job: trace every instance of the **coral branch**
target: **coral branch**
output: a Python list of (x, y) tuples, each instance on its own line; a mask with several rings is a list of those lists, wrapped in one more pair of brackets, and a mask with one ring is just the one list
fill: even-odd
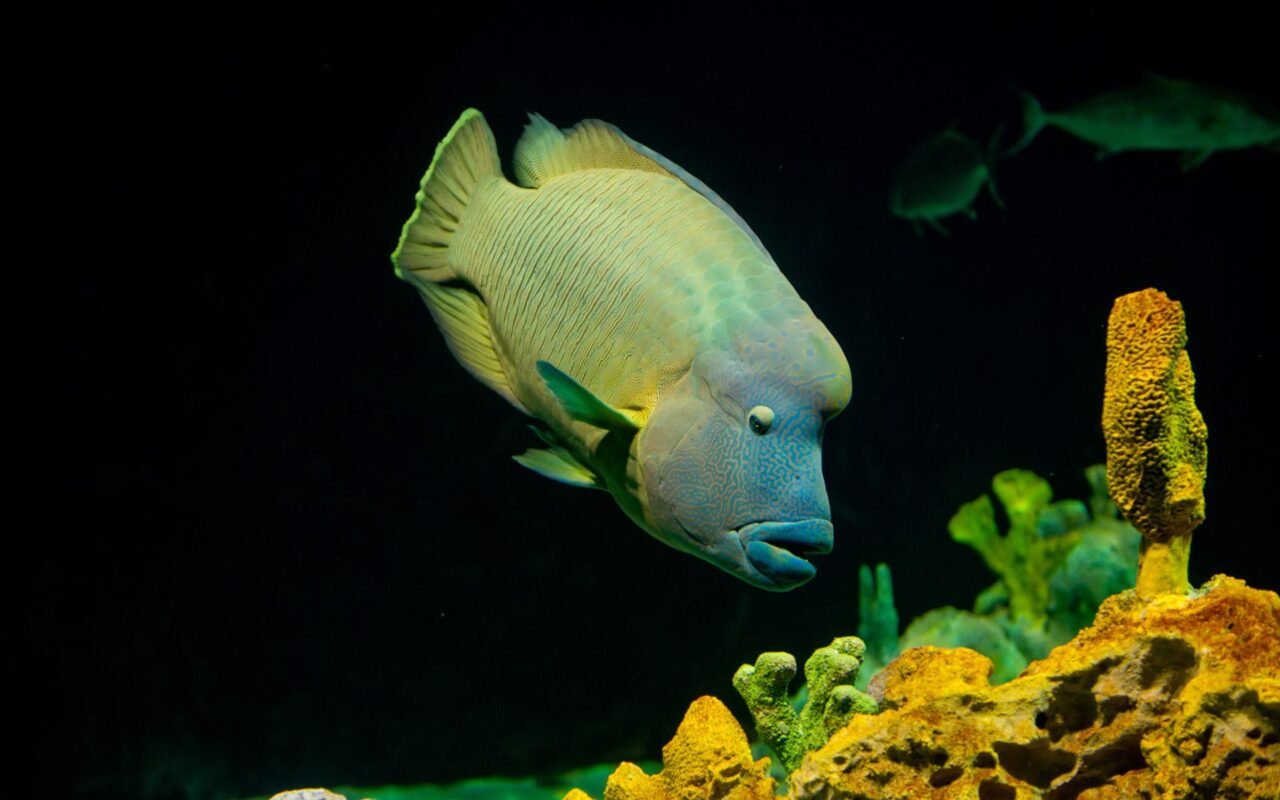
[(1007, 534), (1001, 535), (996, 524), (994, 508), (989, 497), (985, 495), (962, 506), (948, 523), (948, 530), (955, 541), (969, 545), (981, 555), (989, 568), (999, 576), (1007, 593), (1011, 614), (1015, 622), (1029, 626), (1043, 626), (1050, 598), (1048, 578), (1079, 542), (1079, 534), (1074, 531), (1088, 521), (1087, 511), (1079, 501), (1052, 502), (1052, 490), (1046, 481), (1029, 471), (1014, 469), (998, 473), (992, 481), (993, 492), (1006, 510), (1010, 526)]
[(891, 571), (886, 563), (876, 565), (874, 573), (869, 565), (862, 565), (859, 569), (859, 595), (858, 636), (865, 644), (866, 650), (858, 681), (859, 688), (864, 688), (871, 677), (900, 653), (898, 644), (900, 620), (895, 606)]
[(853, 686), (865, 652), (865, 644), (856, 637), (837, 637), (828, 647), (817, 649), (804, 665), (809, 697), (798, 713), (786, 691), (796, 672), (796, 659), (788, 653), (776, 652), (762, 654), (753, 666), (743, 664), (734, 675), (733, 684), (753, 715), (759, 737), (773, 748), (788, 773), (799, 764), (805, 753), (821, 747), (835, 731), (841, 728), (856, 714), (875, 714), (878, 708), (874, 700)]

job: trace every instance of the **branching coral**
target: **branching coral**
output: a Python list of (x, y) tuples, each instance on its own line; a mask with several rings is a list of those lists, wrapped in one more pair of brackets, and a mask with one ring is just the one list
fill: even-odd
[(859, 570), (859, 581), (858, 636), (865, 644), (866, 650), (857, 682), (858, 688), (864, 688), (871, 677), (899, 653), (899, 617), (894, 601), (892, 578), (888, 564), (877, 564), (874, 574), (869, 565), (862, 565)]
[(856, 637), (838, 637), (827, 647), (816, 650), (806, 663), (804, 670), (808, 688), (807, 700), (798, 712), (788, 694), (788, 688), (796, 673), (796, 659), (788, 653), (774, 652), (761, 654), (754, 666), (743, 664), (734, 675), (733, 684), (746, 703), (755, 720), (758, 736), (773, 748), (788, 773), (798, 765), (804, 754), (821, 746), (856, 714), (873, 714), (878, 710), (876, 702), (853, 686), (862, 662), (866, 645)]
[(1205, 517), (1203, 488), (1207, 463), (1207, 428), (1194, 402), (1194, 376), (1186, 349), (1187, 336), (1182, 305), (1152, 288), (1117, 298), (1108, 325), (1106, 378), (1102, 425), (1107, 443), (1107, 466), (1112, 495), (1123, 514), (1144, 536), (1138, 579), (1138, 593), (1148, 596), (1164, 592), (1187, 592), (1190, 588), (1187, 575), (1191, 534)]
[(1044, 625), (1049, 601), (1049, 577), (1079, 541), (1078, 528), (1089, 520), (1084, 504), (1074, 501), (1052, 502), (1052, 490), (1047, 482), (1030, 471), (1014, 469), (999, 473), (993, 480), (992, 489), (1007, 513), (1010, 529), (1002, 536), (996, 524), (994, 506), (987, 495), (962, 505), (947, 526), (953, 539), (973, 547), (1000, 579), (1013, 620), (1020, 625), (1034, 627)]

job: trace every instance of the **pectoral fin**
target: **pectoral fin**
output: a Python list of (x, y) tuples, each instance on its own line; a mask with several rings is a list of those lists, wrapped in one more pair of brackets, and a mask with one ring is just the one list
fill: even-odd
[(572, 378), (547, 361), (537, 361), (536, 369), (553, 395), (572, 419), (606, 430), (628, 432), (638, 431), (639, 427), (629, 418), (621, 412), (605, 403)]
[(548, 449), (528, 449), (524, 454), (513, 456), (515, 461), (537, 473), (556, 481), (575, 486), (587, 488), (604, 488), (603, 484), (593, 472), (582, 464), (567, 451), (560, 447), (554, 446)]

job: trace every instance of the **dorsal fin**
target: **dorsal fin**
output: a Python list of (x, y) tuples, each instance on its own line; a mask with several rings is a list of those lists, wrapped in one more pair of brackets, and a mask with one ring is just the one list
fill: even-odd
[(704, 183), (672, 161), (646, 146), (632, 139), (615, 126), (599, 120), (590, 119), (581, 121), (571, 129), (558, 129), (540, 114), (530, 113), (530, 121), (516, 147), (514, 161), (517, 183), (530, 188), (538, 188), (554, 177), (572, 172), (594, 169), (628, 169), (663, 174), (681, 181), (722, 211), (772, 260), (760, 239), (738, 213)]
[(535, 189), (556, 176), (589, 169), (624, 169), (654, 172), (671, 175), (670, 171), (637, 151), (615, 127), (596, 120), (584, 120), (572, 128), (562, 131), (539, 114), (530, 114), (530, 121), (516, 147), (514, 162), (517, 181), (522, 185)]

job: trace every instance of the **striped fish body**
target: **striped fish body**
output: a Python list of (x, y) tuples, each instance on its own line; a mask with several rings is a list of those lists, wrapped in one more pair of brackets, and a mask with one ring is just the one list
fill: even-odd
[(562, 428), (575, 428), (584, 439), (593, 435), (584, 424), (570, 421), (536, 372), (537, 361), (549, 361), (591, 389), (599, 398), (644, 424), (662, 388), (686, 371), (696, 352), (721, 345), (754, 315), (777, 320), (806, 316), (809, 310), (777, 268), (725, 214), (676, 178), (635, 170), (597, 169), (560, 176), (534, 191), (495, 180), (478, 193), (474, 209), (456, 233), (457, 271), (485, 299), (496, 345), (520, 403), (542, 419), (559, 418)]
[[(521, 463), (562, 482), (607, 489), (638, 525), (676, 548), (696, 554), (764, 588), (787, 589), (813, 576), (813, 569), (801, 554), (830, 548), (830, 522), (819, 462), (821, 424), (848, 401), (848, 365), (834, 340), (783, 276), (743, 220), (695, 178), (605, 123), (587, 122), (564, 132), (535, 116), (516, 150), (517, 186), (501, 176), (491, 135), (478, 112), (466, 112), (440, 147), (394, 258), (398, 272), (418, 288), (458, 359), (480, 380), (548, 427), (539, 434), (549, 447), (516, 457)], [(753, 430), (749, 412), (761, 405), (756, 421), (788, 403), (798, 409), (789, 422), (809, 446), (787, 446), (786, 437)], [(768, 476), (798, 466), (807, 476), (800, 487), (740, 478), (754, 463)]]

